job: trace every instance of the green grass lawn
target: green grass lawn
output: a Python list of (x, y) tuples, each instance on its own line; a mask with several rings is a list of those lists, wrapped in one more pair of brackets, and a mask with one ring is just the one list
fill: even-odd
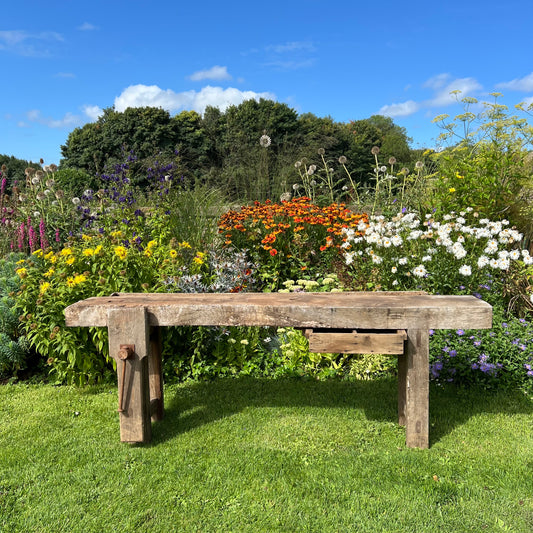
[(396, 424), (396, 383), (385, 380), (370, 382), (231, 379), (166, 387), (166, 418), (154, 425), (151, 445), (120, 444), (116, 386), (83, 389), (24, 384), (0, 386), (0, 532), (168, 532), (172, 531), (299, 532), (410, 532), (512, 531), (532, 533), (533, 527), (533, 402), (521, 393), (431, 388), (431, 449), (423, 450), (405, 448), (405, 431)]

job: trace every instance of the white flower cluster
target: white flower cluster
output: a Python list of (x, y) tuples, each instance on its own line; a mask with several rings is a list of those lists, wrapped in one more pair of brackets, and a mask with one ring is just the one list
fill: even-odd
[(475, 225), (469, 225), (465, 217), (471, 215), (474, 220), (477, 215), (470, 209), (457, 215), (453, 213), (443, 216), (441, 222), (428, 214), (423, 222), (415, 213), (400, 213), (390, 219), (380, 216), (372, 216), (367, 224), (363, 220), (355, 230), (349, 229), (344, 230), (346, 238), (344, 244), (346, 264), (350, 265), (358, 256), (371, 258), (372, 264), (382, 264), (385, 257), (393, 263), (389, 270), (393, 273), (400, 273), (400, 267), (408, 268), (408, 275), (422, 278), (430, 273), (429, 263), (436, 257), (456, 265), (456, 272), (462, 276), (471, 276), (475, 268), (480, 270), (486, 267), (503, 271), (509, 269), (511, 262), (521, 260), (526, 265), (533, 265), (533, 258), (526, 249), (521, 249), (522, 234), (509, 226), (509, 222), (505, 220), (496, 222), (485, 219), (477, 220)]

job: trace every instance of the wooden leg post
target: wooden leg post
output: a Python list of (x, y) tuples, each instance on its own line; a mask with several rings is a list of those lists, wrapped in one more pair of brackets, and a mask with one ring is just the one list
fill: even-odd
[[(145, 308), (140, 307), (109, 310), (107, 322), (108, 326), (110, 355), (117, 361), (117, 371), (119, 378), (120, 428), (120, 437), (122, 442), (149, 442), (151, 438), (149, 367), (149, 355), (150, 347), (148, 322)], [(118, 356), (123, 345), (134, 346), (134, 351), (129, 358), (122, 359)]]
[(152, 421), (162, 420), (164, 416), (164, 407), (163, 384), (162, 367), (161, 344), (161, 336), (159, 327), (152, 327), (150, 334), (150, 344), (149, 371), (150, 393), (150, 397), (151, 415)]
[(410, 329), (407, 333), (406, 365), (405, 390), (406, 395), (405, 406), (406, 440), (407, 447), (428, 448), (429, 444), (429, 331), (425, 329)]
[(398, 360), (398, 422), (400, 426), (406, 426), (406, 412), (407, 390), (407, 356), (404, 350), (404, 354), (399, 355)]

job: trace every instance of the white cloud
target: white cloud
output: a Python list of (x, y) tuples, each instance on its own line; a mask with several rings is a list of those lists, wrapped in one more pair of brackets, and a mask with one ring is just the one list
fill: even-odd
[(420, 106), (421, 105), (412, 100), (410, 100), (402, 103), (396, 103), (384, 106), (379, 110), (378, 114), (390, 117), (392, 118), (409, 116), (419, 110)]
[[(434, 93), (432, 97), (428, 99), (419, 101), (409, 100), (405, 102), (386, 105), (379, 110), (379, 114), (391, 117), (405, 117), (413, 114), (422, 108), (429, 109), (448, 106), (456, 103), (458, 98), (459, 100), (481, 90), (482, 86), (475, 79), (470, 77), (453, 79), (448, 73), (442, 73), (434, 76), (426, 81), (423, 85), (424, 88), (431, 89)], [(460, 94), (451, 94), (456, 91), (460, 91)]]
[(0, 31), (0, 50), (10, 51), (19, 55), (28, 56), (41, 57), (49, 55), (49, 50), (44, 47), (44, 43), (60, 42), (64, 41), (62, 35), (56, 32), (46, 31), (35, 33), (31, 33), (21, 30), (8, 30), (6, 31)]
[(80, 125), (81, 119), (80, 117), (68, 111), (61, 119), (54, 119), (50, 117), (44, 117), (40, 110), (31, 110), (26, 113), (27, 119), (31, 122), (38, 123), (54, 129), (69, 128), (75, 127)]
[(87, 22), (84, 22), (84, 23), (76, 28), (80, 31), (93, 31), (98, 29), (97, 26)]
[[(75, 127), (81, 126), (89, 121), (96, 121), (103, 111), (99, 106), (93, 105), (94, 106), (86, 105), (82, 107), (83, 115), (67, 112), (61, 119), (55, 119), (51, 117), (43, 116), (41, 111), (36, 109), (28, 111), (26, 115), (27, 122), (40, 124), (53, 129), (61, 129), (66, 128), (71, 129)], [(19, 120), (19, 127), (29, 127), (28, 123)]]
[(424, 107), (436, 107), (445, 106), (456, 103), (456, 96), (451, 91), (461, 91), (457, 98), (461, 99), (483, 88), (474, 78), (461, 78), (449, 81), (446, 85), (442, 85), (433, 97), (424, 103)]
[(226, 66), (221, 66), (215, 65), (209, 69), (197, 71), (190, 75), (188, 78), (193, 81), (201, 81), (210, 79), (213, 80), (231, 80), (232, 76), (228, 72)]
[(103, 113), (103, 111), (99, 106), (95, 105), (89, 106), (91, 105), (86, 105), (82, 107), (82, 109), (85, 115), (92, 121), (96, 121)]
[(496, 87), (503, 89), (509, 89), (509, 90), (525, 92), (533, 91), (533, 72), (528, 75), (522, 78), (518, 79), (514, 79), (510, 81), (497, 84)]
[(432, 89), (437, 90), (443, 87), (443, 86), (450, 77), (450, 74), (446, 73), (442, 73), (434, 76), (427, 80), (423, 85), (423, 87)]
[(128, 87), (115, 99), (114, 103), (116, 111), (123, 111), (129, 107), (142, 107), (147, 106), (160, 107), (172, 113), (183, 109), (192, 110), (203, 113), (207, 106), (217, 107), (224, 111), (228, 107), (232, 105), (238, 105), (246, 100), (263, 98), (268, 99), (275, 99), (275, 95), (267, 92), (259, 93), (251, 91), (241, 91), (235, 88), (226, 88), (207, 86), (198, 91), (192, 90), (178, 93), (168, 89), (164, 90), (155, 85), (149, 86), (140, 84)]

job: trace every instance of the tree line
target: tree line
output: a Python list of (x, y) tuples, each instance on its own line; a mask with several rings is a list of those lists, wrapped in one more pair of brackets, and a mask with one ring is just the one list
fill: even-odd
[[(380, 157), (386, 165), (389, 158), (395, 157), (397, 168), (412, 166), (420, 151), (411, 149), (407, 131), (387, 117), (376, 115), (369, 118), (346, 123), (334, 121), (331, 117), (318, 117), (311, 113), (300, 114), (285, 104), (265, 99), (247, 101), (222, 111), (215, 107), (207, 107), (203, 115), (193, 111), (184, 111), (173, 116), (163, 109), (151, 107), (129, 108), (122, 112), (108, 107), (96, 121), (74, 129), (61, 147), (62, 158), (58, 174), (70, 188), (94, 184), (94, 177), (129, 159), (132, 179), (141, 187), (145, 184), (148, 169), (156, 162), (160, 165), (173, 163), (186, 185), (193, 187), (200, 185), (221, 189), (229, 198), (253, 200), (276, 199), (298, 181), (297, 162), (311, 165), (319, 160), (318, 150), (324, 151), (327, 162), (334, 170), (340, 157), (345, 157), (353, 179), (362, 184), (370, 180), (375, 159), (371, 152), (373, 146), (380, 147)], [(338, 187), (345, 185), (340, 172)], [(11, 160), (9, 167), (20, 169)], [(9, 169), (12, 180), (14, 173)]]

